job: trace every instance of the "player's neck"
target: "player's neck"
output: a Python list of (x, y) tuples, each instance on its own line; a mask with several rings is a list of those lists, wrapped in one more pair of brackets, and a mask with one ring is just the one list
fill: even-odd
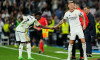
[(75, 10), (73, 9), (71, 9), (68, 11), (72, 12)]

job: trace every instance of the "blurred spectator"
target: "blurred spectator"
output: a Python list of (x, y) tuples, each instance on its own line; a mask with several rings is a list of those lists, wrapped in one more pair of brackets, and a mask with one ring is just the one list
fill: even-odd
[(96, 8), (92, 7), (91, 9), (90, 7), (90, 11), (93, 16), (94, 16), (96, 12)]
[(10, 17), (9, 16), (9, 15), (7, 11), (5, 10), (3, 10), (2, 18)]
[(61, 6), (59, 7), (64, 7), (63, 0), (58, 0), (58, 7)]
[(13, 12), (14, 19), (16, 20), (17, 18), (18, 12), (19, 11), (15, 10)]
[(100, 17), (100, 3), (97, 5), (99, 6), (97, 11), (96, 12), (96, 17)]
[(65, 3), (64, 12), (68, 11), (68, 5), (69, 4)]
[[(52, 36), (54, 32), (54, 30), (50, 29), (48, 29), (49, 34), (49, 38), (48, 42), (49, 40), (49, 45), (52, 45), (53, 43), (53, 36)], [(51, 15), (49, 22), (48, 23), (48, 27), (53, 27), (55, 23), (53, 17)]]
[(52, 10), (52, 3), (51, 5), (52, 0), (45, 0), (48, 6), (48, 8), (51, 12)]
[(3, 32), (5, 36), (9, 36), (10, 32), (10, 29), (9, 20), (7, 20), (3, 27)]
[(56, 26), (60, 21), (56, 15), (54, 18), (54, 22), (55, 22), (54, 26)]
[(11, 7), (12, 10), (10, 11), (18, 10), (17, 4), (15, 3), (13, 3), (13, 5)]
[(11, 24), (12, 20), (13, 22), (15, 18), (14, 19), (14, 15), (12, 11), (9, 18)]
[(15, 28), (20, 24), (23, 19), (21, 18), (24, 16), (20, 16), (20, 18), (19, 16), (15, 23)]
[(23, 13), (24, 8), (23, 4), (20, 4), (18, 11), (22, 11)]
[(62, 9), (61, 8), (60, 6), (56, 11), (55, 14), (58, 18), (59, 19), (61, 20), (64, 14)]
[(51, 15), (51, 11), (50, 11), (47, 9), (46, 8), (43, 12), (43, 16), (47, 16), (50, 17)]
[(52, 0), (52, 10), (56, 10), (58, 7), (58, 0)]
[(31, 14), (32, 10), (32, 6), (33, 7), (31, 2), (32, 1), (28, 0), (25, 5), (25, 6), (27, 9), (27, 14)]
[(0, 12), (0, 19), (1, 19), (4, 24), (5, 22), (6, 21), (2, 18), (2, 14)]
[(32, 0), (32, 2), (31, 2), (33, 7), (32, 8), (32, 13), (34, 13), (38, 11), (39, 11), (38, 5), (38, 1), (36, 0)]
[(15, 22), (13, 20), (10, 25), (10, 33), (14, 33), (13, 34), (15, 33)]
[(17, 6), (20, 6), (22, 3), (24, 6), (24, 1), (26, 0), (16, 0), (17, 4)]
[(11, 4), (11, 0), (6, 0), (3, 2), (3, 6), (7, 6), (5, 5), (8, 4), (11, 6), (12, 2)]
[(100, 43), (100, 17), (99, 20), (96, 24), (96, 41), (95, 46), (97, 46), (97, 48)]
[(0, 3), (0, 14), (2, 12), (3, 6), (1, 0)]
[(41, 10), (42, 12), (46, 10), (44, 9), (49, 9), (47, 4), (45, 4)]
[(7, 13), (11, 13), (12, 10), (10, 9), (12, 9), (8, 2), (7, 2), (5, 6), (3, 6), (3, 9), (6, 10)]
[(0, 19), (0, 40), (1, 40), (2, 28), (4, 24), (1, 18)]
[(17, 20), (21, 15), (23, 17), (24, 16), (22, 12), (23, 11), (19, 11), (17, 16)]
[(61, 29), (62, 39), (64, 48), (67, 49), (67, 46), (66, 46), (68, 38), (69, 31), (69, 27), (68, 22), (64, 22), (60, 27)]
[(38, 5), (38, 6), (41, 12), (41, 9), (45, 6), (46, 2), (42, 0), (40, 0), (39, 4)]

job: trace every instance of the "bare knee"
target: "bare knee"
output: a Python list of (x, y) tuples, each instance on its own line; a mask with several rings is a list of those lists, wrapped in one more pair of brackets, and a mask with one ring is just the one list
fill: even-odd
[(85, 39), (83, 38), (81, 38), (81, 42), (84, 43), (85, 43)]
[(74, 40), (70, 40), (69, 44), (70, 42), (71, 46), (74, 42)]

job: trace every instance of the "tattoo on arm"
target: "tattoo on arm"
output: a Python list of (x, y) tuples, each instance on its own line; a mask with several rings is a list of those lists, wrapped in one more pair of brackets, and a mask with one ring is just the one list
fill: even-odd
[(83, 15), (80, 16), (82, 17), (84, 23), (85, 25), (85, 19)]
[(58, 28), (61, 24), (63, 24), (64, 21), (65, 23), (65, 19), (62, 19), (57, 25)]

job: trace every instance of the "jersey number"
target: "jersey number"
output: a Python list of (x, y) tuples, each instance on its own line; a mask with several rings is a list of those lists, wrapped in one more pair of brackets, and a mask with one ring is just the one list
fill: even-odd
[(21, 24), (23, 24), (29, 21), (29, 19), (28, 19)]

